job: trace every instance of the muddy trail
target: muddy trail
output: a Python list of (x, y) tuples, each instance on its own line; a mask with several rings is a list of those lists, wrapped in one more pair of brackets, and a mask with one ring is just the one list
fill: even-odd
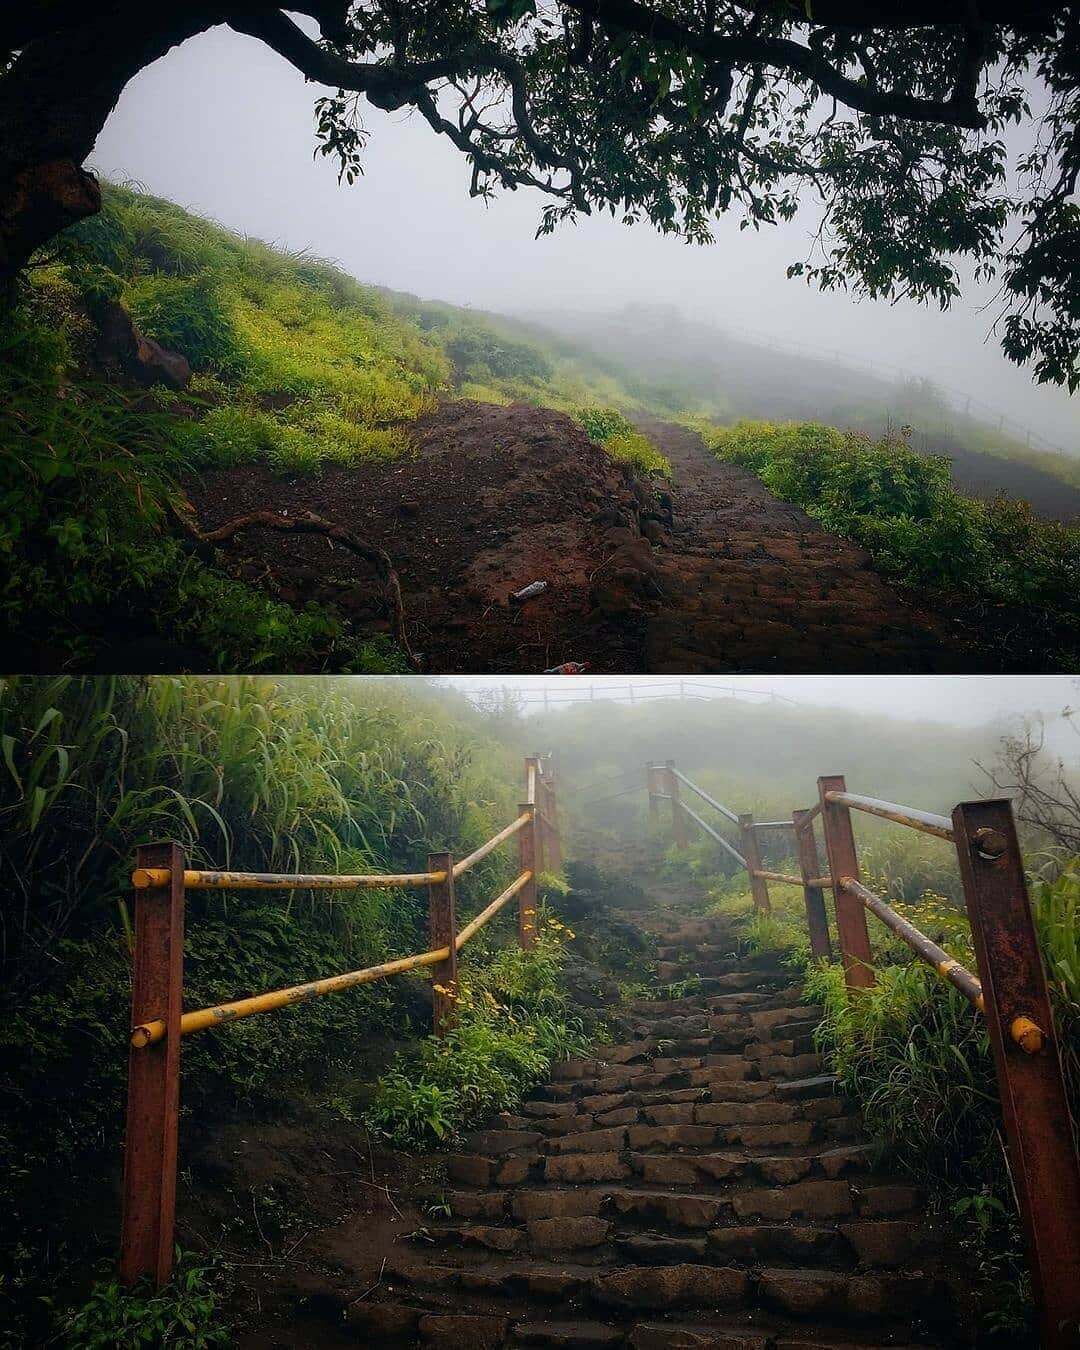
[[(641, 426), (671, 459), (674, 477), (663, 489), (614, 462), (566, 415), (521, 404), (505, 407), (456, 400), (444, 403), (414, 424), (415, 456), (389, 465), (328, 469), (317, 475), (282, 478), (261, 465), (210, 473), (188, 489), (204, 528), (254, 510), (314, 511), (386, 550), (401, 578), (408, 636), (422, 669), (436, 673), (536, 673), (568, 661), (586, 662), (597, 673), (852, 672), (965, 672), (1000, 668), (1000, 656), (975, 643), (957, 615), (942, 615), (883, 579), (860, 548), (822, 530), (798, 507), (776, 500), (752, 474), (711, 457), (697, 434), (672, 423), (643, 419)], [(368, 565), (324, 537), (253, 529), (227, 557), (237, 574), (300, 608), (311, 599), (330, 606), (361, 636), (391, 630), (385, 593)], [(544, 593), (518, 606), (510, 594), (536, 580), (548, 583)]]

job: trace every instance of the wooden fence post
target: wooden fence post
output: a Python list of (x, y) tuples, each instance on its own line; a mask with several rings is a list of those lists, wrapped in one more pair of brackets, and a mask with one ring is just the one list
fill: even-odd
[(659, 802), (656, 795), (657, 789), (657, 770), (652, 761), (648, 761), (646, 765), (646, 784), (648, 795), (649, 822), (652, 827), (659, 827)]
[(534, 872), (532, 878), (518, 893), (518, 923), (519, 939), (523, 949), (530, 950), (536, 943), (536, 906), (537, 902), (536, 865), (538, 824), (536, 806), (532, 802), (519, 805), (519, 814), (529, 812), (531, 821), (518, 832), (519, 858), (519, 874), (526, 871)]
[(811, 952), (813, 957), (831, 960), (832, 953), (827, 914), (822, 886), (808, 884), (821, 876), (819, 857), (813, 829), (813, 818), (806, 809), (795, 809), (792, 814), (800, 873), (802, 878)]
[(165, 886), (135, 890), (135, 936), (131, 1008), (131, 1027), (162, 1019), (166, 1025), (166, 1036), (151, 1045), (129, 1049), (129, 1057), (120, 1277), (128, 1286), (146, 1274), (159, 1286), (169, 1282), (173, 1264), (180, 1080), (180, 1021), (182, 1013), (185, 855), (179, 843), (169, 842), (138, 847), (136, 868), (168, 868), (169, 880)]
[[(960, 803), (952, 814), (958, 858), (973, 937), (1004, 1118), (1010, 1171), (1025, 1233), (1041, 1327), (1040, 1345), (1047, 1350), (1062, 1350), (1080, 1344), (1080, 1165), (1071, 1131), (1069, 1107), (1038, 938), (1030, 906), (1011, 805), (1006, 799)], [(1027, 1050), (1017, 1040), (1021, 1035), (1027, 1039)], [(1033, 1024), (1026, 1032), (1019, 1018)]]
[(760, 850), (752, 814), (744, 813), (738, 816), (738, 823), (741, 834), (742, 854), (746, 861), (749, 877), (751, 894), (755, 908), (759, 912), (768, 914), (772, 911), (767, 881), (754, 873), (762, 869)]
[(843, 804), (827, 802), (826, 793), (835, 791), (844, 792), (846, 788), (844, 776), (820, 776), (818, 782), (821, 813), (829, 870), (834, 886), (834, 898), (838, 936), (848, 990), (872, 987), (875, 982), (865, 910), (860, 900), (839, 886), (840, 877), (859, 878), (857, 852), (849, 808)]
[(448, 946), (449, 956), (432, 967), (433, 1007), (434, 1034), (441, 1037), (452, 1027), (456, 1016), (457, 970), (455, 895), (452, 854), (448, 852), (428, 854), (427, 868), (430, 873), (445, 873), (443, 881), (429, 882), (429, 930), (432, 951)]
[(674, 772), (675, 763), (672, 759), (665, 762), (668, 793), (671, 801), (673, 838), (676, 848), (683, 849), (688, 847), (686, 827), (686, 821), (681, 808), (680, 787), (679, 781)]

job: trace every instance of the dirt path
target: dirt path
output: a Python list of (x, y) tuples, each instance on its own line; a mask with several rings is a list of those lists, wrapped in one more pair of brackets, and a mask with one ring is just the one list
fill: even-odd
[(649, 615), (645, 645), (646, 670), (659, 673), (752, 672), (933, 672), (971, 669), (973, 657), (939, 620), (908, 602), (872, 568), (869, 554), (840, 537), (827, 533), (798, 507), (775, 499), (752, 473), (714, 458), (696, 433), (673, 423), (641, 418), (638, 424), (669, 457), (674, 470), (672, 544), (660, 554), (661, 583), (667, 603)]
[[(261, 464), (230, 468), (188, 486), (204, 527), (269, 506), (284, 513), (311, 510), (386, 549), (401, 576), (410, 641), (427, 672), (536, 672), (569, 661), (586, 661), (595, 673), (930, 672), (993, 669), (992, 656), (973, 656), (944, 621), (910, 603), (875, 572), (865, 551), (823, 531), (797, 507), (776, 500), (752, 474), (714, 459), (695, 433), (663, 421), (642, 422), (675, 466), (670, 516), (656, 490), (613, 461), (568, 416), (546, 409), (449, 401), (414, 424), (415, 456), (406, 460), (283, 478)], [(378, 584), (366, 564), (322, 538), (252, 530), (229, 558), (239, 575), (300, 608), (311, 599), (333, 608), (359, 634), (387, 631), (390, 627)], [(521, 607), (510, 602), (510, 593), (536, 580), (548, 582), (545, 593)]]

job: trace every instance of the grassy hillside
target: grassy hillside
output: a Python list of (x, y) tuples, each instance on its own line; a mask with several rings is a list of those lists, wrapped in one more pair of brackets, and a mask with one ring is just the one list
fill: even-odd
[[(326, 609), (311, 604), (300, 614), (222, 571), (211, 550), (191, 546), (170, 518), (179, 483), (202, 470), (262, 461), (284, 475), (315, 472), (325, 465), (390, 461), (410, 451), (409, 424), (444, 396), (526, 400), (589, 415), (613, 402), (633, 403), (612, 377), (581, 368), (463, 311), (411, 302), (360, 284), (330, 264), (239, 237), (157, 198), (110, 186), (101, 213), (62, 237), (58, 253), (32, 270), (18, 306), (0, 327), (0, 441), (11, 450), (0, 470), (0, 549), (9, 561), (0, 603), (5, 625), (26, 640), (53, 642), (50, 662), (92, 666), (95, 646), (145, 638), (147, 622), (172, 643), (195, 647), (220, 668), (401, 670), (401, 659), (389, 643), (358, 643)], [(102, 349), (99, 332), (115, 319), (119, 303), (144, 335), (187, 358), (195, 374), (183, 390), (133, 387), (116, 352)], [(592, 433), (615, 456), (663, 471), (664, 460), (624, 422)]]
[[(65, 1308), (85, 1295), (98, 1262), (112, 1275), (126, 1079), (132, 931), (129, 879), (135, 845), (160, 837), (180, 840), (196, 864), (256, 870), (362, 873), (417, 870), (429, 851), (449, 847), (463, 857), (513, 817), (522, 791), (522, 765), (465, 700), (383, 681), (246, 678), (78, 679), (0, 679), (0, 816), (5, 824), (0, 860), (0, 1080), (0, 1193), (9, 1241), (0, 1241), (0, 1346), (204, 1345), (206, 1341), (118, 1332), (123, 1315), (136, 1316), (107, 1281), (69, 1327)], [(372, 1129), (405, 1141), (441, 1139), (493, 1111), (515, 1107), (524, 1087), (581, 1044), (581, 1025), (558, 986), (563, 938), (544, 907), (537, 948), (521, 952), (514, 923), (501, 915), (465, 951), (459, 981), (476, 996), (462, 1011), (450, 1048), (430, 1044), (430, 983), (420, 971), (190, 1037), (183, 1050), (181, 1208), (196, 1188), (191, 1172), (196, 1140), (233, 1122), (316, 1120), (325, 1139), (366, 1117)], [(186, 902), (184, 994), (189, 1009), (270, 990), (427, 950), (427, 896), (421, 888), (334, 892), (189, 892)], [(253, 1235), (265, 1256), (265, 1233), (302, 1208), (304, 1197), (273, 1185), (240, 1196), (219, 1170), (208, 1182), (228, 1218), (209, 1242), (235, 1253)], [(517, 873), (515, 854), (503, 848), (482, 861), (457, 883), (458, 914), (470, 918)], [(180, 1225), (176, 1240), (206, 1253), (205, 1233)], [(542, 894), (559, 880), (542, 876)], [(357, 1128), (355, 1146), (371, 1149)]]
[[(993, 486), (1004, 462), (1032, 470), (1026, 490), (1011, 474), (1003, 485), (1016, 496), (1032, 492), (1041, 477), (1080, 490), (1080, 442), (1074, 455), (1036, 450), (996, 426), (949, 406), (945, 395), (928, 380), (892, 380), (847, 365), (826, 353), (804, 355), (733, 336), (721, 326), (689, 320), (673, 307), (631, 303), (606, 315), (541, 314), (539, 330), (559, 333), (568, 350), (590, 353), (590, 359), (619, 369), (623, 384), (645, 403), (725, 422), (741, 419), (810, 420), (878, 435), (891, 428), (911, 426), (913, 446), (922, 452), (979, 457), (982, 476)], [(1073, 515), (1080, 512), (1080, 501), (1068, 493)]]

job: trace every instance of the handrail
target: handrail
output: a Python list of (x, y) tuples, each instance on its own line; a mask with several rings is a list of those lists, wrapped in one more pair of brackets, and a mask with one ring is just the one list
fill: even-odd
[(680, 803), (682, 810), (692, 819), (709, 835), (727, 851), (743, 868), (747, 868), (747, 863), (744, 857), (715, 830), (710, 826), (695, 812), (684, 803)]
[[(435, 965), (450, 958), (450, 948), (444, 947), (354, 971), (185, 1013), (180, 1020), (180, 1036), (360, 985), (420, 967)], [(449, 879), (446, 871), (385, 875), (267, 874), (184, 869), (184, 889), (309, 889), (344, 889), (445, 883)], [(541, 814), (535, 809), (525, 812), (452, 868), (451, 876), (455, 880)], [(535, 876), (532, 870), (524, 870), (509, 887), (455, 936), (455, 951), (459, 949)], [(131, 1046), (141, 1049), (164, 1038), (167, 1026), (163, 1018), (135, 1025), (130, 1036)], [(137, 890), (168, 886), (172, 876), (170, 868), (136, 868), (131, 881)]]
[(525, 870), (493, 901), (479, 914), (457, 933), (455, 941), (457, 950), (461, 949), (470, 938), (478, 931), (511, 899), (515, 897), (534, 876), (533, 870)]
[[(819, 775), (816, 803), (791, 815), (800, 877), (766, 869), (760, 856), (758, 828), (780, 828), (781, 822), (755, 822), (748, 812), (734, 820), (741, 832), (740, 855), (680, 799), (680, 783), (712, 801), (670, 761), (647, 763), (646, 776), (651, 821), (659, 823), (658, 800), (671, 801), (671, 832), (676, 848), (687, 847), (685, 820), (690, 818), (748, 869), (754, 914), (770, 914), (769, 882), (802, 885), (811, 958), (833, 960), (825, 890), (834, 894), (836, 930), (847, 998), (854, 1004), (878, 981), (867, 910), (920, 960), (965, 997), (985, 1023), (992, 1051), (1012, 1185), (1027, 1238), (1040, 1324), (1040, 1344), (1051, 1350), (1072, 1350), (1080, 1313), (1080, 1166), (1072, 1131), (1069, 1097), (1035, 917), (1030, 901), (1012, 803), (1007, 798), (957, 803), (949, 817), (849, 791), (843, 774)], [(970, 971), (860, 881), (853, 811), (863, 811), (948, 842), (955, 852), (977, 965)], [(830, 874), (823, 877), (814, 821), (820, 817)]]
[(895, 822), (951, 842), (956, 842), (951, 823), (947, 817), (851, 792), (830, 791), (825, 793), (826, 800), (833, 803), (840, 804)]
[[(374, 874), (352, 875), (320, 874), (276, 874), (184, 869), (184, 889), (343, 889), (399, 887), (442, 882), (446, 880), (445, 872), (382, 875)], [(132, 885), (136, 890), (166, 887), (171, 879), (170, 868), (136, 868), (132, 874)]]
[(799, 886), (826, 887), (831, 888), (833, 883), (831, 876), (814, 877), (806, 878), (776, 872), (757, 869), (753, 869), (751, 874), (766, 880)]
[(518, 818), (465, 858), (453, 865), (452, 874), (455, 880), (489, 854), (503, 842), (514, 835), (532, 819), (532, 812), (523, 812)]
[(792, 830), (795, 828), (792, 820), (782, 820), (778, 821), (750, 821), (750, 827), (756, 830), (765, 829), (776, 829), (780, 828)]
[[(449, 947), (445, 947), (432, 951), (399, 959), (376, 966), (327, 978), (186, 1013), (180, 1018), (180, 1034), (184, 1036), (217, 1025), (302, 1002), (330, 993), (337, 992), (420, 967), (437, 964), (450, 956)], [(133, 1028), (130, 1039), (131, 1046), (141, 1049), (164, 1038), (166, 1030), (165, 1020), (158, 1019), (141, 1024)]]
[(669, 766), (671, 773), (701, 798), (720, 812), (730, 821), (735, 824), (739, 824), (739, 817), (727, 807), (713, 798), (679, 771), (672, 766)]

